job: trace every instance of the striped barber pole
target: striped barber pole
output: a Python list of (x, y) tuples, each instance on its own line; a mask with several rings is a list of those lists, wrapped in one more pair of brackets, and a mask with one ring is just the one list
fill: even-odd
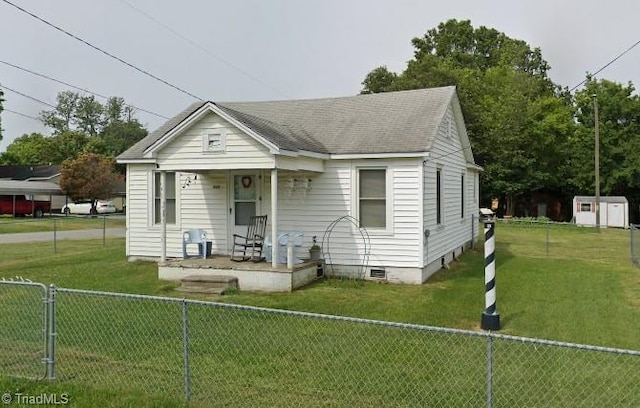
[(482, 315), (481, 326), (483, 330), (500, 330), (500, 317), (496, 305), (496, 291), (495, 268), (495, 222), (492, 220), (486, 220), (485, 223), (484, 235), (485, 234), (484, 252), (485, 260), (485, 309)]

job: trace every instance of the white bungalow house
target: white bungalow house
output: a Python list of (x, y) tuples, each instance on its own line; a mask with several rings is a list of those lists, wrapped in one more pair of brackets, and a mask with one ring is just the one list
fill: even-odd
[[(185, 230), (199, 227), (206, 230), (214, 256), (231, 254), (232, 234), (246, 232), (246, 221), (250, 215), (268, 215), (267, 234), (275, 243), (281, 231), (295, 230), (304, 233), (302, 251), (309, 249), (313, 235), (320, 241), (329, 225), (342, 216), (352, 216), (369, 235), (370, 255), (365, 259), (362, 236), (356, 225), (347, 223), (337, 227), (322, 251), (333, 266), (327, 272), (349, 275), (365, 264), (365, 278), (382, 277), (390, 281), (417, 284), (423, 283), (432, 273), (449, 263), (477, 238), (478, 186), (479, 167), (475, 164), (455, 87), (438, 88), (321, 99), (231, 103), (196, 102), (118, 157), (118, 162), (127, 165), (127, 213), (126, 254), (131, 259), (142, 258), (169, 259), (182, 257), (182, 238)], [(277, 245), (273, 244), (270, 269), (280, 268)], [(166, 207), (166, 217), (162, 217), (162, 203)]]

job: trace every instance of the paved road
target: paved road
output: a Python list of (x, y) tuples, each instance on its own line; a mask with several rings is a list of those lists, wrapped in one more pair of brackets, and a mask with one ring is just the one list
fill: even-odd
[[(7, 243), (19, 243), (45, 241), (52, 241), (54, 236), (52, 231), (46, 232), (21, 233), (5, 234), (0, 234), (0, 244)], [(98, 239), (103, 237), (103, 229), (84, 229), (82, 230), (76, 230), (56, 231), (56, 240), (77, 239)], [(106, 228), (104, 232), (106, 237), (125, 237), (125, 227), (119, 228)]]

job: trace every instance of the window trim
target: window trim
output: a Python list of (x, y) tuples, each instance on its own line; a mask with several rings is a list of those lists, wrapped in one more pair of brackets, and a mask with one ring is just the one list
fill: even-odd
[[(579, 205), (580, 205), (579, 210), (579, 212), (592, 212), (592, 210), (593, 206), (591, 202), (580, 202)], [(588, 210), (583, 208), (585, 208), (585, 206), (588, 206), (589, 208)]]
[[(203, 153), (217, 154), (226, 153), (226, 142), (227, 136), (225, 128), (214, 128), (203, 130), (202, 139), (202, 149)], [(219, 139), (219, 143), (217, 147), (212, 147), (211, 142), (215, 140), (215, 139)]]
[(464, 219), (466, 214), (465, 213), (465, 204), (466, 206), (465, 199), (465, 194), (466, 190), (465, 181), (465, 175), (461, 173), (461, 191), (460, 189), (461, 197), (461, 209), (460, 207), (461, 213), (461, 219)]
[[(149, 215), (149, 226), (155, 229), (160, 228), (161, 224), (160, 220), (156, 220), (156, 202), (160, 200), (159, 193), (156, 188), (156, 175), (160, 175), (162, 171), (156, 170), (152, 170), (150, 176), (150, 181), (151, 185), (149, 198), (151, 205), (147, 207), (150, 208)], [(179, 224), (179, 185), (180, 173), (173, 171), (164, 171), (167, 175), (170, 173), (174, 174), (174, 198), (165, 197), (168, 203), (170, 199), (175, 201), (175, 222), (173, 223), (166, 222), (167, 229), (179, 229), (180, 225)]]
[(363, 226), (370, 235), (393, 235), (393, 211), (392, 170), (389, 166), (383, 165), (358, 165), (353, 167), (353, 176), (352, 180), (354, 180), (353, 208), (356, 219), (360, 220), (360, 170), (383, 170), (385, 174), (385, 228), (375, 227), (369, 227)]
[(436, 207), (436, 225), (440, 226), (444, 225), (443, 202), (444, 204), (443, 189), (443, 167), (439, 166), (436, 169), (435, 191)]

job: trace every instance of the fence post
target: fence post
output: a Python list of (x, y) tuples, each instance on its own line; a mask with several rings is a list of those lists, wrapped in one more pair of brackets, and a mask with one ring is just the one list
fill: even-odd
[(496, 302), (496, 290), (495, 267), (495, 220), (484, 221), (485, 229), (484, 231), (485, 235), (484, 252), (485, 260), (485, 309), (482, 314), (481, 327), (484, 330), (500, 330), (500, 316), (497, 311)]
[(190, 401), (191, 392), (190, 375), (190, 364), (189, 345), (188, 322), (188, 318), (187, 303), (185, 299), (182, 299), (182, 317), (183, 339), (184, 372), (184, 381), (185, 399), (188, 405)]
[(546, 223), (546, 255), (549, 256), (549, 237), (550, 227), (550, 223), (548, 220)]
[(55, 345), (57, 333), (56, 332), (55, 312), (56, 286), (51, 284), (48, 291), (47, 316), (48, 339), (47, 346), (47, 379), (51, 381), (55, 380)]
[(57, 253), (57, 221), (54, 217), (53, 222), (53, 243), (54, 253)]
[(630, 251), (631, 259), (633, 263), (636, 263), (636, 257), (634, 251), (634, 231), (635, 227), (634, 224), (630, 224)]
[(486, 396), (487, 408), (493, 408), (493, 342), (491, 333), (489, 331), (487, 338), (487, 361), (486, 384)]
[(103, 245), (106, 245), (106, 215), (103, 215)]
[(471, 249), (474, 250), (475, 250), (475, 227), (476, 223), (475, 218), (475, 214), (472, 214), (471, 219), (472, 219), (471, 238)]

